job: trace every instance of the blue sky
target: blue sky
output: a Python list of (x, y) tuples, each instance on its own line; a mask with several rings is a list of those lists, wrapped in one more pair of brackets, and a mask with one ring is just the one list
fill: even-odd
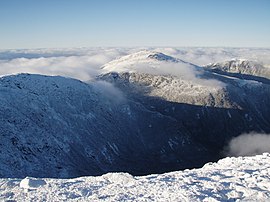
[(0, 0), (0, 49), (13, 48), (29, 48), (74, 47), (119, 46), (172, 46), (176, 47), (187, 46), (198, 46), (261, 47), (270, 47), (270, 0), (150, 0)]

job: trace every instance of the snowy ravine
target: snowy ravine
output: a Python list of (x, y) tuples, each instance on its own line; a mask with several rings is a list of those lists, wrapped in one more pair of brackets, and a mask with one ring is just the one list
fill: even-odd
[(0, 201), (10, 200), (23, 201), (270, 201), (270, 154), (264, 153), (265, 154), (249, 157), (227, 158), (220, 160), (216, 163), (209, 163), (200, 169), (187, 170), (155, 175), (151, 175), (140, 177), (134, 177), (126, 173), (110, 173), (96, 177), (83, 177), (71, 179), (28, 178), (24, 179), (0, 179)]

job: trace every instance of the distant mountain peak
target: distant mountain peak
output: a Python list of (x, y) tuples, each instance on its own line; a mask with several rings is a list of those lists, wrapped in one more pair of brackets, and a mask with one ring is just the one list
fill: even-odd
[(209, 65), (216, 66), (225, 65), (230, 66), (228, 65), (233, 66), (245, 66), (249, 68), (253, 66), (257, 66), (260, 64), (255, 61), (253, 61), (241, 58), (232, 58), (231, 60), (227, 60), (223, 62), (214, 63), (210, 63)]
[(256, 61), (253, 61), (245, 59), (235, 59), (236, 58), (227, 61), (216, 63), (212, 63), (208, 65), (205, 66), (206, 68), (215, 70), (224, 71), (222, 72), (236, 73), (252, 75), (264, 77), (269, 79), (270, 77), (270, 72), (269, 68), (264, 67), (264, 66)]

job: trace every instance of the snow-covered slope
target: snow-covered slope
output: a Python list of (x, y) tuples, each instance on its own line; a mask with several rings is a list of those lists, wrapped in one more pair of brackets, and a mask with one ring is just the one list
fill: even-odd
[[(1, 161), (0, 170), (0, 176), (10, 177), (13, 176), (24, 176), (28, 174), (35, 176), (45, 176), (58, 177), (77, 176), (90, 170), (95, 174), (99, 173), (109, 161), (110, 155), (105, 153), (114, 150), (110, 154), (117, 155), (117, 147), (110, 140), (115, 139), (111, 135), (119, 130), (110, 119), (110, 113), (123, 103), (114, 100), (110, 100), (105, 93), (101, 93), (97, 86), (85, 84), (77, 80), (60, 77), (51, 77), (39, 75), (20, 74), (14, 76), (2, 77), (0, 80), (0, 98), (1, 102), (0, 115), (0, 120), (1, 150), (0, 157)], [(99, 155), (95, 154), (98, 147)], [(104, 133), (107, 138), (102, 138)], [(117, 110), (120, 115), (121, 110)]]
[(98, 82), (87, 84), (70, 78), (44, 76), (40, 75), (21, 74), (12, 76), (2, 77), (0, 81), (0, 134), (1, 138), (0, 167), (0, 177), (23, 177), (29, 175), (39, 177), (70, 177), (86, 175), (97, 175), (112, 171), (124, 171), (136, 174), (156, 173), (201, 165), (212, 158), (208, 151), (201, 145), (192, 140), (184, 130), (180, 130), (176, 120), (157, 111), (148, 109), (141, 103), (130, 100), (120, 91), (108, 83)]
[[(230, 76), (208, 71), (203, 68), (163, 54), (149, 51), (142, 51), (137, 53), (122, 57), (103, 66), (103, 68), (106, 72), (98, 78), (112, 83), (121, 89), (132, 97), (144, 96), (147, 99), (160, 99), (165, 100), (171, 103), (180, 104), (188, 104), (203, 107), (211, 107), (223, 109), (232, 109), (246, 111), (247, 116), (252, 115), (247, 111), (252, 111), (256, 103), (266, 104), (264, 110), (268, 111), (264, 116), (268, 116), (270, 93), (269, 92), (270, 88), (268, 78), (263, 78), (263, 83), (257, 80), (257, 77), (250, 75), (248, 80), (230, 75)], [(153, 102), (150, 107), (154, 109), (164, 109), (162, 106), (156, 106)], [(164, 110), (171, 111), (167, 115), (173, 116), (174, 110), (168, 109)], [(198, 120), (205, 114), (197, 114)], [(269, 131), (269, 121), (267, 127)], [(150, 103), (146, 101), (143, 103)]]
[[(261, 84), (270, 84), (270, 81), (266, 78), (257, 78), (255, 75), (263, 69), (267, 69), (260, 65), (247, 61), (237, 60), (233, 62), (224, 63), (221, 70), (229, 72), (245, 73), (250, 72), (251, 75), (247, 78), (242, 78), (241, 76), (231, 75), (225, 75), (215, 71), (206, 71), (212, 68), (220, 67), (220, 64), (214, 64), (206, 68), (200, 67), (190, 63), (158, 52), (150, 51), (141, 51), (136, 53), (125, 56), (110, 62), (106, 64), (102, 67), (103, 71), (103, 75), (99, 76), (99, 79), (105, 80), (114, 83), (120, 88), (129, 84), (129, 89), (126, 91), (143, 91), (147, 96), (158, 97), (171, 102), (184, 103), (202, 106), (211, 106), (223, 108), (242, 108), (238, 105), (239, 101), (228, 100), (228, 96), (232, 99), (239, 98), (239, 92), (234, 91), (243, 91), (243, 87), (269, 89), (269, 85), (265, 86)], [(229, 95), (236, 92), (236, 96), (231, 96)]]
[[(211, 93), (218, 93), (226, 85), (221, 81), (215, 80), (209, 77), (205, 79), (203, 78), (204, 72), (202, 68), (184, 61), (164, 54), (159, 52), (151, 51), (142, 51), (125, 56), (105, 64), (102, 68), (104, 73), (99, 78), (112, 82), (121, 78), (125, 80), (126, 82), (139, 85), (139, 90), (146, 90), (148, 95), (160, 97), (173, 102), (179, 102), (202, 105), (208, 105), (207, 100)], [(122, 84), (118, 86), (121, 88)]]
[(270, 156), (267, 152), (261, 155), (250, 157), (228, 158), (223, 159), (215, 163), (208, 163), (203, 168), (173, 172), (157, 175), (151, 175), (140, 177), (135, 177), (125, 173), (110, 173), (97, 177), (83, 177), (72, 179), (51, 179), (47, 178), (41, 179), (32, 178), (18, 179), (0, 179), (0, 200), (3, 201), (182, 201), (263, 201), (270, 201)]
[(124, 56), (107, 63), (101, 67), (105, 73), (108, 72), (142, 72), (156, 74), (164, 73), (167, 71), (162, 68), (161, 68), (160, 64), (173, 63), (178, 63), (182, 65), (183, 66), (194, 67), (196, 66), (192, 64), (176, 58), (166, 55), (160, 52), (153, 51), (147, 50), (142, 50), (144, 51), (135, 52), (135, 53)]

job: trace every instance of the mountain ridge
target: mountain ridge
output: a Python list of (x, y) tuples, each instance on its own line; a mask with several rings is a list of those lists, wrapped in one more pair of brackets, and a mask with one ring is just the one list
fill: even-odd
[(270, 79), (270, 69), (255, 61), (251, 61), (246, 59), (231, 59), (233, 60), (223, 61), (225, 62), (212, 63), (205, 66), (204, 67), (208, 69), (217, 70), (230, 73), (235, 73), (251, 75), (255, 76), (259, 76), (264, 77)]

